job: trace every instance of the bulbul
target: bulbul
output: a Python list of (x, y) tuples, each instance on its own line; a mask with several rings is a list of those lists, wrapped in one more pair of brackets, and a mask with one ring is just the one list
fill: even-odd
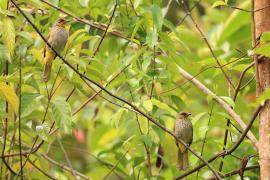
[[(66, 30), (65, 31), (65, 26), (66, 22), (63, 18), (59, 18), (54, 24), (52, 28), (49, 33), (48, 37), (48, 41), (51, 46), (59, 53), (63, 50), (67, 42), (68, 38), (68, 34)], [(44, 69), (42, 79), (43, 77), (44, 82), (46, 82), (49, 80), (52, 66), (53, 61), (56, 57), (56, 55), (54, 51), (48, 46), (46, 45), (44, 49), (44, 56), (43, 60), (44, 64)]]
[[(187, 112), (181, 112), (177, 115), (174, 128), (174, 133), (176, 137), (183, 140), (186, 144), (191, 145), (193, 138), (193, 129), (192, 124), (188, 118), (191, 114)], [(178, 148), (178, 153), (177, 168), (180, 170), (185, 170), (187, 169), (189, 165), (188, 156), (188, 151), (186, 147), (183, 144), (176, 141), (176, 144)]]

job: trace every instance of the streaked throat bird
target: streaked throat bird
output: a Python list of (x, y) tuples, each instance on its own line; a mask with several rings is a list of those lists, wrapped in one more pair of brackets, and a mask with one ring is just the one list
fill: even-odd
[[(192, 114), (191, 113), (185, 112), (181, 112), (177, 115), (174, 128), (174, 133), (176, 137), (184, 141), (186, 144), (191, 145), (191, 144), (193, 140), (193, 129), (192, 124), (188, 117)], [(189, 165), (188, 154), (188, 150), (183, 144), (176, 141), (176, 144), (178, 148), (178, 152), (177, 167), (179, 170), (187, 170), (187, 169)]]
[[(65, 28), (66, 21), (62, 18), (59, 18), (54, 24), (50, 31), (47, 39), (49, 43), (52, 47), (54, 49), (59, 53), (61, 53), (63, 50), (67, 42), (68, 38), (68, 34)], [(47, 44), (44, 49), (44, 56), (43, 60), (44, 64), (44, 69), (42, 77), (44, 81), (44, 82), (48, 82), (48, 81), (50, 77), (53, 60), (56, 58), (56, 54)]]

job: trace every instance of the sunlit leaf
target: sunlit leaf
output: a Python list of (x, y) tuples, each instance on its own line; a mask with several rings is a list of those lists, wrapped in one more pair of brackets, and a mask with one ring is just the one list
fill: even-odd
[(69, 104), (62, 98), (58, 98), (52, 102), (52, 110), (55, 120), (56, 124), (62, 132), (66, 133), (70, 133), (71, 131), (72, 124), (71, 113), (71, 109)]
[(9, 87), (11, 86), (4, 83), (0, 83), (0, 94), (10, 105), (13, 111), (13, 112), (17, 114), (18, 113), (19, 103), (19, 99), (15, 92), (14, 92), (13, 88)]
[(154, 24), (158, 31), (161, 30), (163, 22), (163, 19), (162, 12), (159, 6), (155, 5), (153, 5), (151, 9), (152, 12), (152, 16)]
[(36, 126), (36, 131), (39, 137), (44, 140), (47, 141), (48, 139), (49, 132), (50, 128), (48, 124), (46, 123), (44, 123), (44, 124)]
[(4, 45), (8, 48), (11, 55), (12, 55), (15, 47), (15, 28), (12, 20), (10, 19), (12, 18), (7, 17), (3, 19), (3, 23), (5, 27), (5, 28), (2, 29), (2, 38)]

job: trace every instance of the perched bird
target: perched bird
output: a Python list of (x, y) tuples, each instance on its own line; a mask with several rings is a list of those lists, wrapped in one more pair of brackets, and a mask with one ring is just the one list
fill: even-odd
[[(63, 50), (67, 42), (68, 38), (68, 34), (66, 30), (65, 29), (66, 20), (62, 18), (59, 18), (55, 23), (49, 33), (48, 37), (48, 41), (53, 48), (59, 53)], [(48, 46), (46, 45), (44, 49), (44, 60), (43, 58), (44, 65), (44, 69), (42, 79), (43, 77), (44, 82), (46, 82), (48, 81), (50, 77), (51, 69), (53, 61), (56, 57), (56, 55), (54, 51)]]
[[(192, 124), (188, 118), (191, 114), (187, 112), (181, 112), (177, 115), (174, 129), (174, 133), (176, 137), (183, 140), (186, 144), (191, 145), (193, 138), (193, 129)], [(188, 158), (188, 151), (187, 149), (182, 143), (176, 142), (176, 144), (178, 148), (178, 155), (177, 168), (180, 170), (185, 170), (187, 169), (189, 165)]]

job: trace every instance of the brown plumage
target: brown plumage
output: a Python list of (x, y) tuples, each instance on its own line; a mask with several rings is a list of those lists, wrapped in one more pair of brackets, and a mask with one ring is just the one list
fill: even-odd
[[(174, 129), (174, 133), (176, 137), (182, 139), (186, 144), (191, 145), (193, 138), (193, 131), (192, 124), (188, 118), (189, 114), (190, 115), (192, 114), (185, 112), (180, 112), (177, 116)], [(186, 147), (181, 143), (176, 142), (178, 149), (178, 155), (177, 168), (180, 170), (185, 170), (187, 169), (189, 165), (188, 156), (188, 151)]]
[[(65, 29), (65, 21), (63, 18), (59, 18), (53, 26), (50, 32), (48, 37), (48, 41), (57, 52), (60, 53), (64, 48), (68, 39), (68, 34), (66, 30)], [(54, 51), (52, 50), (46, 45), (44, 49), (44, 60), (43, 58), (44, 65), (44, 69), (42, 79), (43, 77), (44, 82), (46, 82), (48, 81), (50, 77), (51, 69), (53, 61), (56, 57), (56, 55)]]

